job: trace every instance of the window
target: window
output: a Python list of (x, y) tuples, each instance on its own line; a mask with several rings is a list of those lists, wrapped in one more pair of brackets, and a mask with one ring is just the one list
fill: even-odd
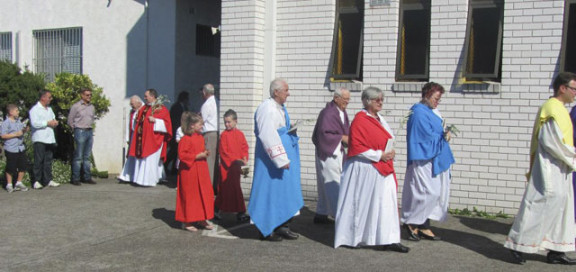
[(12, 33), (10, 32), (3, 32), (5, 33), (0, 33), (0, 61), (5, 61), (12, 62)]
[(82, 28), (76, 28), (59, 29), (43, 30), (37, 30), (33, 31), (34, 41), (34, 63), (36, 72), (45, 74), (47, 81), (53, 81), (56, 74), (63, 72), (78, 74), (82, 74)]
[(196, 25), (196, 55), (210, 56), (215, 57), (220, 57), (220, 44), (221, 36), (219, 31), (215, 33), (212, 32), (212, 27), (205, 25)]
[(576, 50), (574, 49), (576, 46), (576, 0), (566, 0), (565, 6), (563, 36), (561, 56), (560, 64), (561, 66), (560, 70), (563, 71), (576, 73)]
[(503, 1), (499, 0), (471, 0), (469, 8), (465, 47), (464, 76), (468, 81), (473, 81), (477, 80), (484, 81), (495, 81), (499, 82), (501, 77), (501, 53), (503, 20)]
[(337, 80), (362, 80), (362, 61), (363, 39), (364, 0), (337, 0), (336, 13), (335, 28), (333, 40), (332, 57), (331, 78)]
[(428, 81), (429, 61), (430, 27), (430, 0), (402, 0), (400, 6), (400, 26), (398, 39), (398, 43), (396, 73), (396, 81)]

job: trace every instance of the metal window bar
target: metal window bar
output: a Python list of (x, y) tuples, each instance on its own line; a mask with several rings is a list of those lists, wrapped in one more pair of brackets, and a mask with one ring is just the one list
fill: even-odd
[(76, 28), (42, 30), (37, 30), (33, 31), (34, 41), (34, 65), (36, 73), (43, 73), (48, 82), (54, 81), (55, 75), (62, 72), (78, 74), (82, 74), (82, 41), (83, 39), (81, 26)]
[(12, 33), (10, 32), (2, 32), (4, 33), (0, 33), (0, 61), (5, 61), (12, 62), (12, 55), (13, 50), (12, 39)]

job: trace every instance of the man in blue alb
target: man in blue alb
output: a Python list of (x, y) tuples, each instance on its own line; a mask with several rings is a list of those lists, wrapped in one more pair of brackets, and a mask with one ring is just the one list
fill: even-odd
[(455, 162), (449, 144), (450, 132), (445, 130), (444, 121), (437, 107), (445, 90), (440, 84), (431, 82), (424, 85), (422, 89), (422, 100), (411, 108), (411, 114), (408, 121), (407, 132), (408, 159), (402, 198), (402, 208), (401, 221), (408, 233), (408, 240), (418, 241), (422, 238), (436, 241), (441, 239), (430, 230), (430, 219), (438, 221), (445, 221), (447, 213), (449, 198), (450, 174), (450, 166)]
[(298, 214), (303, 205), (300, 181), (300, 164), (298, 138), (294, 131), (290, 131), (290, 120), (284, 104), (290, 94), (288, 84), (282, 79), (274, 79), (270, 85), (270, 98), (264, 101), (257, 109), (255, 115), (255, 133), (257, 137), (255, 150), (254, 175), (248, 210), (252, 221), (261, 233), (261, 239), (271, 241), (280, 241), (284, 239), (295, 240), (299, 235), (291, 231), (288, 224), (292, 217)]

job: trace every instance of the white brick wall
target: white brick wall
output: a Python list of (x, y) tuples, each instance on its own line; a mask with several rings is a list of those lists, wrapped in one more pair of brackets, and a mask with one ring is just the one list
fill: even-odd
[[(434, 0), (431, 9), (430, 80), (442, 84), (447, 91), (439, 108), (450, 124), (456, 124), (462, 132), (450, 142), (457, 162), (453, 168), (451, 208), (476, 208), (492, 212), (515, 214), (524, 190), (528, 165), (529, 144), (534, 117), (538, 107), (552, 94), (551, 85), (553, 76), (557, 73), (563, 21), (563, 1), (505, 0), (501, 89), (499, 93), (463, 92), (461, 75), (468, 10), (468, 1), (452, 0)], [(330, 0), (313, 0), (305, 1), (277, 0), (275, 76), (287, 78), (291, 93), (287, 105), (292, 119), (315, 119), (319, 111), (332, 98), (328, 88), (335, 9), (335, 2)], [(222, 59), (221, 98), (222, 112), (231, 107), (239, 111), (240, 128), (245, 131), (253, 148), (252, 120), (255, 107), (260, 103), (263, 85), (267, 86), (269, 82), (262, 82), (263, 45), (264, 13), (265, 1), (240, 1), (224, 0), (222, 4)], [(371, 7), (366, 0), (365, 10), (363, 86), (375, 86), (385, 90), (385, 104), (383, 113), (398, 137), (396, 167), (399, 184), (400, 198), (406, 162), (405, 128), (399, 127), (410, 106), (420, 100), (420, 93), (398, 92), (390, 91), (395, 79), (399, 2), (392, 0), (389, 6)], [(315, 122), (311, 121), (299, 130), (302, 165), (302, 185), (304, 198), (316, 198), (316, 186), (314, 164), (314, 149), (310, 137)], [(348, 111), (351, 118), (361, 108), (360, 93), (353, 93)], [(251, 180), (246, 178), (244, 185), (247, 193)]]

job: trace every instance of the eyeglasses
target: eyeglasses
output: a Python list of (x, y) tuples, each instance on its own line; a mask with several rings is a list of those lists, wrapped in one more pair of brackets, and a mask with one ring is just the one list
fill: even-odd
[(576, 87), (572, 87), (568, 85), (563, 85), (566, 87), (572, 90), (572, 91), (576, 91)]

